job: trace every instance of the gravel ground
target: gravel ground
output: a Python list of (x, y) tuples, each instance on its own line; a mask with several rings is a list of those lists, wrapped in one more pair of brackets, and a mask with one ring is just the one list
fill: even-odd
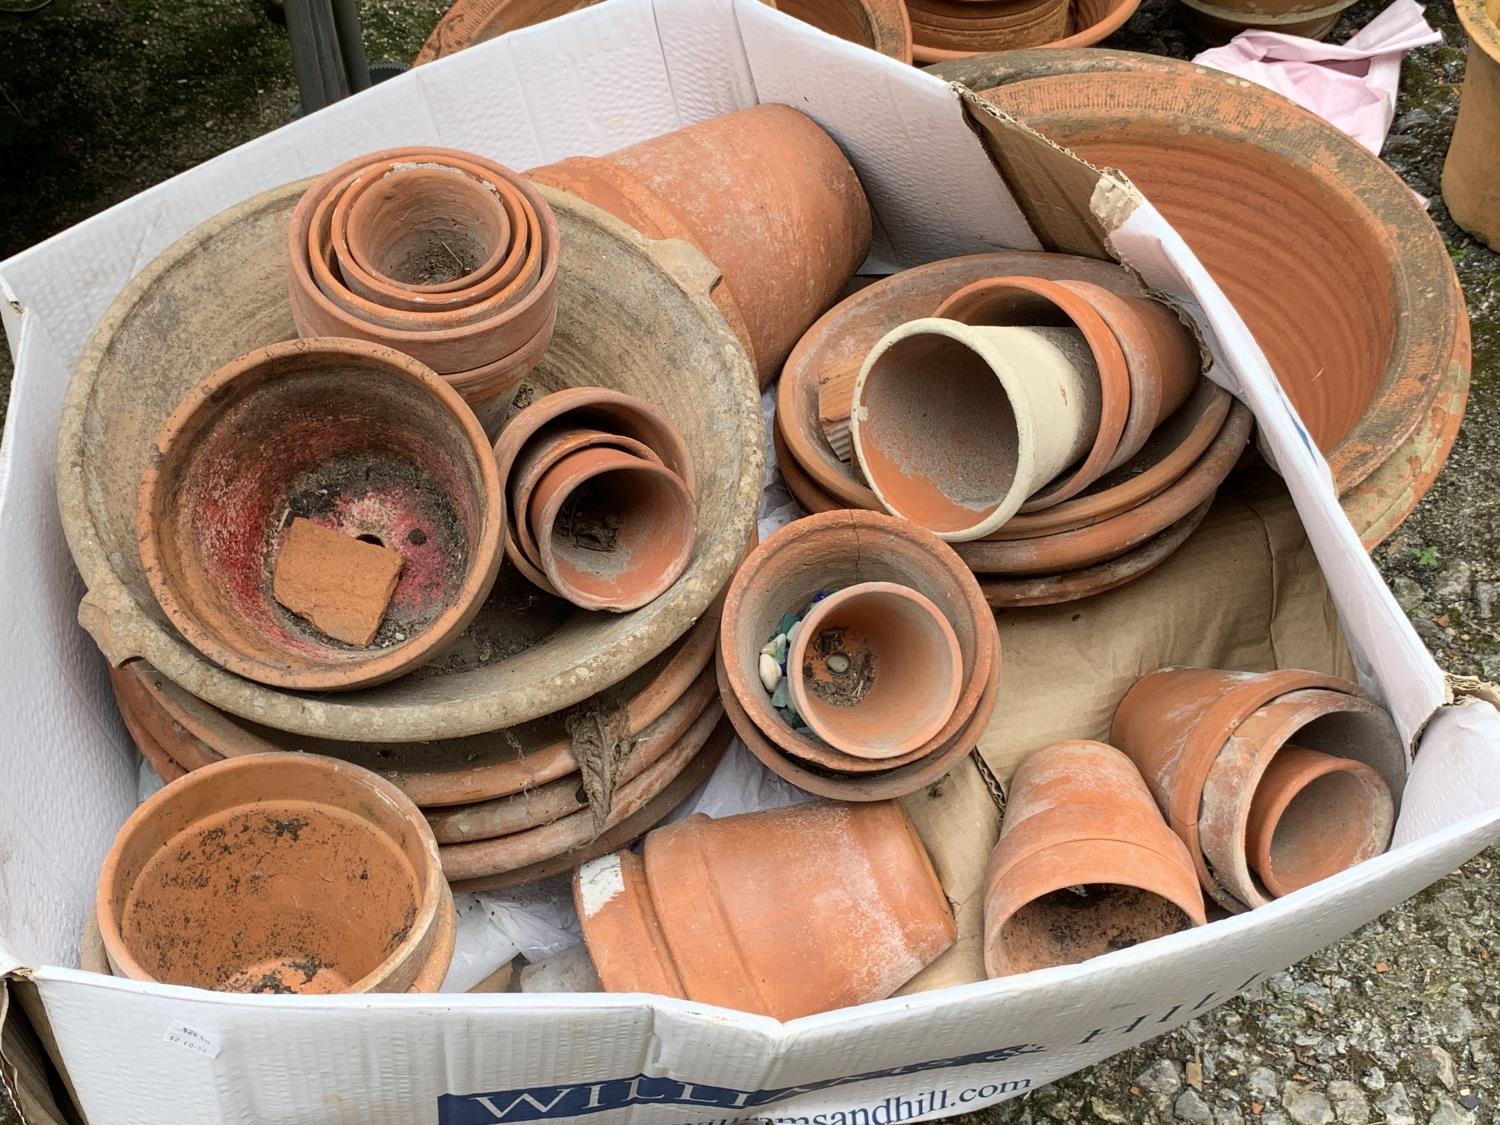
[[(1500, 877), (1493, 850), (1348, 938), (1185, 1027), (1003, 1106), (952, 1120), (978, 1125), (1020, 1122), (1188, 1122), (1197, 1125), (1370, 1123), (1453, 1125), (1499, 1121), (1500, 969), (1491, 954)], [(154, 183), (285, 122), (297, 97), (284, 32), (251, 0), (57, 0), (37, 14), (0, 16), (0, 221), (0, 259)], [(1432, 200), (1432, 212), (1453, 254), (1470, 303), (1475, 339), (1474, 382), (1465, 425), (1443, 477), (1377, 559), (1424, 638), (1446, 668), (1500, 681), (1500, 496), (1493, 467), (1500, 462), (1500, 301), (1500, 259), (1452, 225), (1440, 198), (1438, 175), (1456, 107), (1465, 41), (1448, 0), (1428, 7), (1447, 42), (1415, 52), (1406, 62), (1397, 122), (1384, 154), (1415, 189)], [(371, 60), (410, 58), (447, 0), (365, 0), (360, 6)], [(1171, 0), (1149, 0), (1109, 46), (1187, 57), (1196, 48), (1183, 32)], [(1378, 12), (1385, 0), (1363, 0), (1333, 36), (1342, 39)], [(0, 397), (8, 390), (10, 359), (0, 351)], [(0, 1125), (15, 1120), (0, 1104)]]

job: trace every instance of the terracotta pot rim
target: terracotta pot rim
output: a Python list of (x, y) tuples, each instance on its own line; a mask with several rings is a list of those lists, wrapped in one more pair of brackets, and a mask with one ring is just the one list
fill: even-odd
[[(468, 404), (428, 367), (391, 348), (355, 339), (323, 337), (286, 341), (259, 348), (228, 363), (201, 382), (174, 409), (155, 438), (156, 458), (149, 459), (138, 490), (136, 513), (139, 550), (145, 577), (162, 611), (185, 639), (205, 657), (227, 670), (273, 688), (297, 691), (326, 691), (371, 686), (404, 674), (456, 638), (476, 615), (500, 567), (504, 509), (499, 480), (487, 438)], [(344, 660), (320, 669), (312, 665), (299, 672), (241, 654), (204, 622), (192, 605), (182, 599), (166, 576), (161, 524), (153, 517), (171, 487), (170, 465), (184, 456), (183, 440), (197, 441), (196, 430), (216, 413), (221, 391), (254, 373), (267, 363), (300, 356), (308, 366), (329, 358), (376, 368), (432, 396), (463, 432), (482, 483), (482, 519), (466, 576), (444, 610), (413, 638), (362, 659)]]
[(1336, 0), (1331, 4), (1308, 9), (1277, 14), (1260, 14), (1230, 7), (1222, 7), (1199, 0), (1179, 0), (1183, 5), (1198, 14), (1226, 24), (1249, 29), (1276, 30), (1336, 17), (1357, 0)]
[(962, 316), (962, 301), (980, 299), (991, 291), (1018, 290), (1038, 297), (1057, 307), (1083, 335), (1097, 366), (1102, 392), (1101, 419), (1096, 439), (1081, 461), (1027, 499), (1020, 507), (1021, 513), (1035, 512), (1076, 496), (1103, 474), (1118, 446), (1128, 418), (1131, 389), (1125, 353), (1110, 326), (1084, 296), (1054, 280), (1012, 275), (979, 280), (954, 292), (933, 314), (973, 325), (976, 311)]
[[(1105, 18), (1062, 38), (1030, 49), (1084, 48), (1093, 46), (1119, 30), (1139, 8), (1141, 0), (1120, 0)], [(978, 51), (958, 51), (926, 46), (916, 42), (914, 28), (913, 60), (916, 65), (928, 65), (970, 57), (990, 52)]]
[[(335, 774), (370, 791), (373, 798), (384, 802), (415, 830), (426, 864), (413, 864), (413, 877), (422, 895), (406, 937), (373, 969), (341, 991), (347, 993), (379, 991), (378, 983), (410, 958), (418, 948), (431, 944), (447, 885), (441, 874), (438, 847), (417, 807), (394, 785), (368, 770), (329, 758), (308, 754), (289, 756), (258, 754), (219, 763), (187, 774), (141, 803), (119, 829), (98, 877), (95, 904), (103, 944), (110, 963), (131, 979), (154, 980), (132, 955), (112, 915), (113, 890), (120, 877), (121, 843), (144, 830), (166, 808), (200, 790), (221, 787), (238, 779), (241, 784), (270, 768), (282, 777), (298, 771), (308, 776), (305, 800), (316, 800), (319, 782)], [(254, 806), (254, 797), (222, 804), (221, 809)]]
[(1459, 19), (1472, 44), (1495, 62), (1500, 63), (1500, 28), (1490, 13), (1484, 0), (1455, 0), (1454, 6)]
[[(889, 581), (869, 581), (844, 587), (815, 604), (802, 619), (802, 627), (787, 657), (787, 676), (798, 711), (813, 731), (834, 749), (850, 756), (884, 762), (902, 757), (924, 746), (946, 726), (961, 695), (962, 658), (956, 636), (946, 616), (920, 591)], [(946, 703), (928, 724), (915, 729), (908, 737), (881, 752), (872, 752), (854, 739), (839, 737), (838, 732), (813, 713), (818, 709), (808, 707), (808, 689), (801, 670), (809, 638), (825, 618), (845, 603), (872, 595), (899, 598), (919, 608), (941, 636), (953, 675), (948, 678)]]

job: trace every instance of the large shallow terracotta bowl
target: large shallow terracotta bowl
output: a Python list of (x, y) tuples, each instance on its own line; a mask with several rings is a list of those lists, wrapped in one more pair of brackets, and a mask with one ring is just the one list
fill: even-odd
[(745, 354), (707, 296), (716, 272), (701, 255), (676, 243), (651, 243), (596, 208), (544, 190), (558, 218), (564, 248), (559, 267), (559, 311), (551, 346), (531, 379), (541, 390), (592, 384), (635, 394), (659, 407), (682, 432), (697, 472), (696, 505), (703, 530), (685, 574), (649, 606), (628, 614), (594, 615), (549, 598), (505, 572), (470, 625), (439, 660), (392, 684), (332, 697), (272, 690), (226, 672), (199, 656), (167, 622), (146, 583), (135, 538), (134, 494), (161, 423), (191, 385), (239, 354), (296, 335), (287, 293), (287, 221), (305, 183), (265, 192), (212, 219), (173, 244), (126, 287), (94, 331), (68, 387), (58, 441), (58, 504), (73, 556), (89, 590), (79, 616), (113, 664), (139, 657), (215, 707), (281, 730), (352, 741), (409, 742), (461, 737), (496, 730), (568, 707), (618, 682), (666, 649), (709, 609), (753, 537), (764, 461), (756, 381)]
[(1367, 544), (1377, 542), (1397, 526), (1436, 479), (1462, 421), (1469, 379), (1470, 341), (1463, 296), (1442, 240), (1419, 202), (1392, 169), (1338, 130), (1279, 96), (1230, 76), (1174, 60), (1122, 52), (1061, 50), (1003, 52), (944, 65), (936, 73), (979, 89), (991, 104), (1018, 117), (1096, 165), (1124, 170), (1183, 236), (1244, 317), (1335, 475), (1347, 514)]

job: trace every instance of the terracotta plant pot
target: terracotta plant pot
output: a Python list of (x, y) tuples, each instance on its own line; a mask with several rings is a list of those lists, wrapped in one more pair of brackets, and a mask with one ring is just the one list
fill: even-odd
[[(291, 305), (300, 335), (358, 338), (400, 349), (439, 372), (472, 402), (488, 423), (502, 414), (517, 383), (542, 358), (554, 328), (557, 305), (558, 227), (549, 205), (530, 183), (502, 166), (477, 155), (450, 149), (398, 148), (346, 161), (317, 180), (297, 203), (288, 232)], [(410, 218), (409, 192), (422, 202), (424, 220), (436, 226), (453, 221), (452, 195), (431, 190), (432, 174), (446, 169), (453, 180), (491, 189), (482, 196), (466, 195), (489, 218), (487, 228), (470, 211), (464, 240), (471, 245), (477, 271), (495, 267), (458, 290), (424, 295), (379, 274), (380, 267), (392, 268), (387, 256), (420, 241), (424, 263), (455, 255), (421, 221)], [(497, 242), (502, 215), (510, 245)], [(341, 264), (356, 272), (353, 284), (342, 275)], [(352, 219), (355, 244), (344, 244)], [(377, 234), (389, 247), (370, 241)]]
[(1206, 922), (1203, 899), (1188, 850), (1163, 821), (1143, 781), (1127, 757), (1114, 748), (1094, 741), (1059, 742), (1030, 754), (1012, 778), (1001, 833), (988, 864), (984, 894), (984, 955), (987, 975), (999, 977), (1081, 961)]
[[(139, 490), (137, 522), (142, 564), (158, 604), (184, 637), (210, 660), (239, 675), (276, 687), (310, 691), (341, 691), (391, 680), (435, 657), (474, 617), (496, 578), (504, 516), (498, 477), (484, 432), (463, 401), (428, 368), (389, 349), (352, 340), (290, 341), (254, 351), (217, 371), (191, 391), (159, 432)], [(271, 582), (277, 557), (299, 517), (401, 554), (403, 565), (372, 646), (356, 647), (336, 641), (278, 603)]]
[(1258, 785), (1250, 813), (1251, 830), (1247, 842), (1252, 866), (1272, 895), (1280, 896), (1314, 883), (1375, 856), (1386, 849), (1395, 817), (1391, 796), (1379, 774), (1362, 763), (1288, 745), (1273, 759)]
[(870, 48), (904, 63), (912, 63), (912, 29), (905, 0), (772, 0), (771, 5), (784, 13), (838, 37)]
[(972, 3), (950, 0), (909, 0), (908, 7), (915, 42), (921, 45), (921, 58), (930, 61), (934, 53), (989, 51), (1039, 46), (1067, 37), (1071, 21), (1070, 0), (1006, 0), (1002, 2)]
[(1129, 416), (1132, 384), (1125, 352), (1113, 328), (1096, 306), (1097, 287), (1081, 291), (1046, 278), (1007, 277), (990, 279), (959, 289), (938, 306), (934, 316), (947, 317), (972, 325), (1048, 325), (1071, 328), (1082, 335), (1097, 374), (1098, 386), (1089, 392), (1099, 398), (1099, 423), (1092, 433), (1092, 443), (1074, 469), (1027, 499), (1020, 510), (1029, 513), (1050, 507), (1080, 493), (1113, 466)]
[[(1070, 5), (1069, 33), (1042, 45), (1048, 49), (1087, 47), (1092, 46), (1118, 31), (1138, 9), (1140, 0), (1074, 0)], [(976, 56), (980, 48), (946, 49), (921, 42), (921, 37), (914, 28), (913, 60), (920, 65), (938, 64), (942, 65)]]
[[(729, 717), (748, 746), (771, 769), (810, 791), (852, 800), (870, 800), (906, 794), (943, 775), (973, 744), (973, 739), (988, 723), (998, 691), (1000, 639), (975, 579), (949, 547), (925, 529), (881, 513), (836, 511), (799, 520), (766, 539), (744, 562), (727, 590), (719, 642), (721, 684)], [(847, 755), (792, 727), (776, 710), (760, 676), (761, 648), (780, 631), (784, 616), (801, 614), (817, 595), (866, 582), (890, 582), (918, 591), (942, 611), (956, 637), (962, 661), (962, 692), (939, 733), (906, 755), (878, 762)]]
[(445, 914), (452, 916), (452, 900), (440, 875), (436, 843), (417, 809), (387, 782), (355, 766), (310, 755), (261, 755), (198, 770), (148, 799), (123, 825), (100, 874), (97, 905), (103, 943), (116, 975), (234, 992), (393, 992), (409, 988), (429, 965)]
[(1094, 446), (1099, 429), (1099, 378), (1081, 334), (1058, 328), (971, 327), (957, 321), (926, 318), (893, 329), (871, 352), (855, 385), (850, 427), (855, 454), (864, 475), (887, 510), (918, 523), (951, 542), (982, 538), (1004, 524), (1026, 501)]
[[(1219, 887), (1231, 897), (1229, 910), (1260, 906), (1282, 892), (1257, 879), (1251, 868), (1268, 856), (1274, 838), (1276, 865), (1291, 878), (1275, 880), (1280, 887), (1301, 887), (1382, 852), (1390, 840), (1395, 808), (1381, 775), (1362, 762), (1343, 757), (1339, 753), (1358, 741), (1388, 736), (1388, 721), (1375, 705), (1337, 691), (1305, 690), (1290, 692), (1263, 705), (1240, 723), (1217, 755), (1204, 782), (1198, 829), (1204, 855)], [(1313, 740), (1332, 755), (1287, 745), (1293, 738)], [(1312, 787), (1285, 819), (1284, 827), (1279, 823), (1301, 790)]]
[(765, 386), (775, 377), (799, 337), (835, 299), (869, 251), (872, 216), (855, 172), (832, 139), (807, 117), (785, 106), (768, 104), (714, 118), (597, 158), (576, 157), (528, 172), (532, 179), (578, 195), (640, 228), (649, 237), (688, 237), (723, 274), (715, 298), (740, 336)]
[(1232, 0), (1210, 3), (1205, 0), (1180, 0), (1185, 9), (1184, 18), (1189, 28), (1210, 45), (1221, 45), (1246, 30), (1265, 30), (1311, 39), (1321, 39), (1333, 29), (1339, 17), (1356, 0), (1337, 0), (1333, 4), (1319, 3), (1315, 0)]
[[(1122, 169), (1187, 241), (1245, 319), (1311, 435), (1330, 461), (1346, 512), (1368, 547), (1393, 531), (1435, 479), (1461, 424), (1468, 385), (1469, 337), (1464, 304), (1451, 261), (1427, 214), (1403, 182), (1375, 156), (1325, 122), (1271, 93), (1221, 73), (1154, 56), (1098, 51), (1035, 51), (988, 56), (940, 68), (942, 76), (985, 90), (982, 97), (1097, 165)], [(1250, 246), (1243, 231), (1277, 230), (1275, 240)], [(1196, 123), (1185, 141), (1179, 127), (1185, 119)]]
[(528, 505), (529, 524), (544, 572), (553, 588), (563, 597), (582, 608), (623, 612), (641, 607), (665, 592), (683, 573), (693, 553), (697, 531), (693, 497), (679, 477), (664, 466), (620, 450), (592, 447), (578, 450), (559, 460), (537, 483)]
[(814, 733), (839, 751), (857, 757), (881, 760), (900, 757), (928, 743), (948, 722), (959, 699), (962, 658), (953, 629), (941, 611), (919, 592), (890, 582), (868, 582), (847, 587), (816, 603), (803, 619), (787, 655), (787, 675), (796, 709)]
[(1244, 840), (1251, 796), (1270, 756), (1286, 742), (1359, 760), (1376, 769), (1393, 796), (1399, 794), (1404, 777), (1405, 753), (1392, 721), (1356, 684), (1336, 677), (1300, 670), (1249, 673), (1207, 669), (1163, 669), (1143, 677), (1127, 692), (1114, 716), (1110, 740), (1134, 760), (1173, 830), (1189, 847), (1202, 887), (1229, 911), (1243, 911), (1249, 904), (1236, 895), (1226, 881), (1248, 895)]
[(574, 876), (574, 895), (586, 941), (605, 990), (615, 992), (650, 991), (786, 1020), (887, 997), (954, 943), (957, 927), (928, 855), (905, 812), (894, 801), (857, 805), (820, 802), (714, 820), (700, 814), (650, 833), (641, 861), (624, 852), (586, 864)]
[(1484, 0), (1455, 0), (1455, 8), (1469, 40), (1460, 106), (1442, 172), (1442, 196), (1454, 221), (1493, 249), (1500, 248), (1500, 183), (1495, 175), (1493, 156), (1500, 143), (1500, 33), (1493, 7)]

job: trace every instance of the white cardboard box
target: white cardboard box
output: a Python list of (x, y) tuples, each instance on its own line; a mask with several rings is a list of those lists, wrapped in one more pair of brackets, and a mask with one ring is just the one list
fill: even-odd
[[(58, 526), (53, 487), (53, 443), (67, 377), (93, 324), (132, 275), (189, 228), (246, 196), (376, 148), (422, 141), (478, 150), (516, 168), (616, 147), (758, 102), (785, 102), (811, 115), (836, 137), (857, 167), (879, 217), (873, 265), (902, 266), (957, 253), (1038, 246), (952, 89), (921, 72), (826, 36), (750, 0), (614, 0), (419, 69), (226, 154), (0, 264), (1, 312), (18, 365), (0, 460), (0, 617), (9, 628), (0, 693), (0, 1014), (7, 1021), (3, 1072), (38, 1120), (50, 1120), (46, 1062), (32, 1033), (52, 1038), (68, 1084), (93, 1125), (222, 1122), (477, 1125), (494, 1121), (693, 1122), (753, 1117), (783, 1121), (884, 1123), (948, 1115), (1013, 1096), (1176, 1026), (1353, 929), (1456, 867), (1500, 834), (1500, 717), (1487, 701), (1458, 702), (1340, 514), (1327, 470), (1238, 316), (1180, 239), (1124, 182), (1089, 174), (1092, 198), (1072, 200), (1079, 213), (1091, 211), (1110, 251), (1196, 314), (1217, 360), (1212, 373), (1254, 409), (1264, 450), (1285, 476), (1336, 599), (1363, 681), (1386, 703), (1414, 754), (1393, 849), (1385, 856), (1247, 914), (1073, 966), (826, 1013), (786, 1024), (679, 1000), (607, 995), (243, 997), (105, 978), (71, 968), (100, 860), (135, 801), (135, 759), (116, 718), (95, 648), (74, 622), (81, 589)], [(1033, 136), (1001, 120), (991, 142), (1044, 159), (1061, 159)]]

